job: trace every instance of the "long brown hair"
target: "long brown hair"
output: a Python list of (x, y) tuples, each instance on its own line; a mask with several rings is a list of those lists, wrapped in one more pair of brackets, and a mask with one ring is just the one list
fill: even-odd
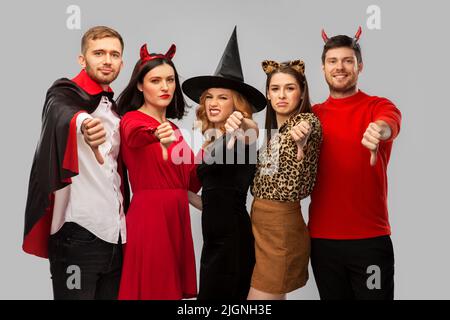
[[(279, 73), (283, 73), (291, 75), (295, 78), (300, 88), (301, 92), (301, 98), (299, 103), (297, 107), (292, 116), (296, 115), (300, 113), (311, 113), (312, 111), (307, 80), (304, 74), (295, 70), (286, 63), (282, 63), (279, 68), (276, 69), (267, 76), (266, 85), (266, 96), (267, 98), (271, 80), (274, 74)], [(267, 99), (267, 107), (266, 112), (265, 127), (267, 134), (267, 144), (270, 142), (272, 129), (278, 129), (276, 114), (271, 104), (270, 100)]]
[[(139, 109), (144, 104), (144, 94), (137, 88), (138, 83), (142, 84), (145, 76), (152, 69), (163, 64), (167, 64), (174, 69), (176, 86), (173, 98), (167, 108), (166, 117), (172, 119), (181, 119), (185, 114), (185, 110), (187, 107), (181, 89), (178, 73), (172, 60), (164, 58), (158, 58), (147, 62), (141, 66), (141, 60), (138, 60), (135, 66), (130, 80), (126, 88), (122, 92), (117, 99), (118, 110), (121, 117), (127, 112)], [(156, 55), (153, 52), (152, 55)]]

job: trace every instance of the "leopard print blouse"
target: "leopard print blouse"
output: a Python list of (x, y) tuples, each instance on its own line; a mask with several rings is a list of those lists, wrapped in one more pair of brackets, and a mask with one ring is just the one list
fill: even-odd
[[(321, 142), (322, 142), (322, 132), (321, 125), (317, 117), (312, 113), (301, 113), (289, 119), (281, 126), (276, 134), (272, 137), (268, 149), (266, 143), (259, 151), (257, 169), (253, 183), (252, 190), (253, 196), (262, 199), (284, 201), (289, 202), (298, 201), (306, 197), (311, 193), (315, 183)], [(290, 134), (291, 129), (303, 120), (307, 120), (312, 129), (306, 145), (303, 150), (305, 155), (301, 161), (297, 161), (297, 147)]]

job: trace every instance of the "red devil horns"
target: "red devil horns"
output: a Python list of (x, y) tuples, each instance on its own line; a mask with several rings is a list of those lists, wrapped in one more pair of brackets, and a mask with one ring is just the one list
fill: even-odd
[(147, 44), (146, 44), (142, 45), (142, 46), (140, 50), (140, 55), (141, 61), (143, 61), (149, 58), (150, 56), (150, 55), (147, 48)]
[(170, 60), (173, 58), (176, 52), (176, 45), (174, 44), (173, 43), (167, 52), (166, 52), (165, 56)]
[(329, 38), (325, 32), (324, 28), (323, 30), (322, 28), (322, 37), (324, 42), (327, 43), (329, 39)]
[(362, 29), (360, 25), (359, 27), (356, 34), (355, 35), (355, 41), (359, 41), (362, 31)]
[[(355, 44), (359, 40), (362, 33), (362, 29), (360, 25), (355, 35), (354, 40)], [(329, 40), (329, 38), (327, 34), (326, 34), (324, 29), (322, 29), (322, 37), (324, 42), (327, 43)]]
[(147, 48), (147, 44), (142, 45), (142, 46), (140, 50), (140, 54), (141, 64), (142, 65), (145, 63), (154, 59), (160, 58), (164, 58), (170, 60), (174, 57), (176, 50), (176, 45), (174, 44), (173, 43), (165, 55), (161, 54), (150, 55)]

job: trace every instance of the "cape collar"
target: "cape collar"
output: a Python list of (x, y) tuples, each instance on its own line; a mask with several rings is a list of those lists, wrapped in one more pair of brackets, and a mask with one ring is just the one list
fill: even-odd
[[(90, 95), (96, 95), (101, 93), (104, 92), (104, 91), (100, 84), (99, 84), (89, 77), (89, 76), (85, 70), (83, 69), (76, 77), (71, 80)], [(113, 93), (112, 89), (108, 86), (108, 88), (106, 92), (111, 93)]]

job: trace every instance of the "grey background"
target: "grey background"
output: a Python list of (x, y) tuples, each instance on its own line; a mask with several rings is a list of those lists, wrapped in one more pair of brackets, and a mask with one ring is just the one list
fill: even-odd
[[(1, 208), (0, 231), (0, 299), (52, 299), (48, 261), (21, 252), (24, 209), (30, 168), (40, 129), (40, 117), (46, 90), (56, 78), (75, 76), (80, 69), (76, 61), (82, 34), (91, 26), (104, 24), (117, 29), (125, 39), (125, 66), (113, 87), (118, 95), (128, 81), (141, 44), (147, 42), (151, 51), (165, 52), (173, 41), (178, 48), (174, 61), (183, 80), (196, 75), (210, 74), (214, 71), (233, 28), (237, 24), (242, 64), (247, 82), (263, 90), (265, 78), (259, 63), (268, 58), (280, 61), (298, 58), (304, 59), (313, 102), (320, 102), (327, 98), (328, 90), (321, 71), (320, 56), (323, 43), (319, 32), (324, 26), (329, 35), (344, 33), (354, 35), (358, 25), (363, 25), (362, 45), (365, 68), (360, 78), (360, 88), (370, 94), (388, 97), (397, 104), (404, 116), (401, 133), (394, 146), (389, 169), (389, 207), (396, 261), (396, 299), (450, 299), (450, 260), (448, 251), (450, 218), (448, 200), (449, 182), (448, 120), (450, 113), (447, 98), (449, 81), (448, 36), (448, 1), (384, 1), (380, 0), (304, 1), (285, 0), (271, 1), (216, 0), (188, 1), (40, 1), (0, 1), (1, 63), (0, 79), (2, 121), (0, 127), (1, 150), (0, 181)], [(202, 242), (199, 211), (191, 210), (192, 228), (198, 265)], [(318, 294), (312, 274), (307, 286), (288, 295), (288, 299), (318, 299)], [(81, 30), (68, 30), (66, 8), (73, 3), (81, 8)], [(381, 30), (369, 30), (366, 25), (368, 6), (373, 4), (381, 7)], [(194, 120), (194, 108), (179, 125), (189, 130)], [(264, 112), (256, 116), (259, 126), (263, 126)], [(307, 218), (307, 200), (303, 204), (303, 215)]]

